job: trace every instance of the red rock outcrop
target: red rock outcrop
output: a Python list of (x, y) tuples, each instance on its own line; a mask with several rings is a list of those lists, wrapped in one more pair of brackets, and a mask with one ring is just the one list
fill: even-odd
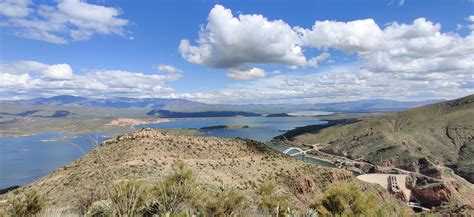
[(345, 170), (338, 171), (332, 170), (334, 171), (330, 171), (330, 177), (329, 175), (330, 180), (328, 180), (332, 183), (340, 181), (347, 180), (351, 178), (352, 178), (352, 172)]
[(305, 194), (311, 192), (316, 189), (316, 188), (318, 185), (312, 177), (306, 176), (297, 181), (295, 184), (295, 189), (297, 193), (301, 194)]
[(419, 189), (416, 188), (412, 189), (412, 193), (415, 197), (417, 199), (424, 205), (432, 207), (434, 206), (438, 206), (443, 202), (448, 201), (452, 194), (452, 192), (448, 187), (443, 184), (437, 186), (431, 187), (427, 187)]

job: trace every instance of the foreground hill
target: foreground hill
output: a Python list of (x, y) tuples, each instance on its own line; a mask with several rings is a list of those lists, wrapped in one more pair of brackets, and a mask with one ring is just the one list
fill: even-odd
[[(353, 178), (352, 173), (346, 170), (326, 168), (304, 162), (272, 150), (262, 143), (256, 141), (234, 138), (200, 137), (192, 136), (197, 131), (141, 129), (109, 140), (98, 146), (94, 151), (75, 161), (28, 185), (7, 194), (0, 194), (0, 210), (15, 210), (11, 203), (26, 201), (39, 201), (40, 197), (32, 190), (36, 189), (48, 198), (49, 212), (66, 211), (75, 215), (96, 209), (104, 211), (104, 206), (110, 207), (110, 201), (127, 201), (134, 191), (132, 183), (141, 183), (148, 189), (144, 194), (144, 201), (167, 200), (171, 203), (188, 199), (172, 196), (177, 192), (183, 194), (192, 193), (194, 199), (199, 198), (196, 209), (203, 203), (207, 212), (214, 212), (214, 203), (218, 204), (219, 209), (229, 210), (227, 206), (241, 205), (248, 200), (243, 216), (263, 215), (261, 207), (271, 204), (275, 208), (275, 200), (288, 201), (288, 207), (301, 213), (315, 207), (320, 214), (328, 212), (322, 205), (335, 212), (341, 208), (318, 202), (325, 198), (335, 203), (348, 203), (342, 208), (356, 211), (361, 209), (377, 212), (367, 216), (400, 216), (411, 213), (404, 198), (395, 192), (390, 192), (380, 186), (366, 183)], [(176, 175), (176, 166), (182, 163), (190, 168), (196, 176), (198, 190), (190, 191), (181, 188), (178, 180), (186, 179), (190, 174), (185, 171)], [(451, 213), (471, 213), (472, 207), (456, 200), (448, 202), (446, 208), (432, 210), (432, 212)], [(421, 187), (419, 191), (422, 197), (430, 199), (435, 194), (454, 195), (457, 190), (450, 193), (444, 187), (441, 192), (433, 191), (432, 187)], [(155, 189), (164, 190), (169, 183), (170, 195), (157, 194)], [(118, 198), (107, 196), (116, 195), (115, 191), (124, 192), (121, 188), (132, 189)], [(269, 181), (276, 183), (276, 188), (263, 187)], [(413, 177), (407, 185), (416, 180), (414, 187), (418, 188), (418, 178)], [(343, 187), (348, 181), (353, 187)], [(196, 191), (203, 192), (204, 196), (196, 195)], [(155, 207), (145, 202), (145, 207)], [(338, 197), (337, 201), (332, 201), (334, 196)]]
[(322, 129), (317, 129), (313, 131), (305, 131), (301, 128), (289, 133), (289, 138), (294, 144), (313, 143), (319, 143), (320, 149), (325, 152), (344, 156), (354, 159), (362, 159), (377, 165), (394, 166), (412, 171), (416, 171), (434, 177), (440, 177), (440, 171), (435, 167), (442, 166), (447, 166), (451, 168), (458, 174), (473, 183), (474, 179), (474, 94), (465, 97), (399, 112), (364, 118), (349, 124), (340, 124)]
[(54, 204), (65, 206), (73, 203), (76, 198), (88, 191), (101, 187), (101, 178), (97, 166), (99, 160), (106, 162), (106, 169), (116, 174), (120, 178), (133, 177), (152, 181), (169, 173), (172, 164), (182, 161), (195, 171), (200, 182), (205, 184), (211, 192), (223, 188), (236, 188), (243, 191), (254, 191), (260, 182), (267, 180), (273, 180), (277, 182), (283, 191), (289, 195), (293, 204), (302, 207), (306, 207), (316, 193), (326, 186), (337, 181), (352, 179), (350, 171), (335, 169), (328, 169), (306, 163), (279, 153), (272, 150), (262, 143), (250, 140), (207, 137), (186, 136), (181, 133), (177, 135), (151, 129), (144, 129), (115, 138), (105, 143), (91, 153), (72, 163), (31, 184), (39, 189), (52, 199)]

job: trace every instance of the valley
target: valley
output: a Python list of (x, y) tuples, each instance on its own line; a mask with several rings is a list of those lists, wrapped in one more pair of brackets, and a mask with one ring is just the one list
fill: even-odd
[[(119, 175), (113, 179), (122, 180), (129, 176), (149, 184), (156, 177), (165, 176), (181, 160), (197, 174), (199, 182), (208, 183), (203, 187), (209, 192), (215, 192), (230, 186), (251, 196), (265, 180), (276, 180), (279, 187), (290, 199), (292, 208), (300, 210), (308, 209), (311, 204), (308, 199), (320, 194), (333, 183), (350, 181), (379, 195), (387, 195), (410, 213), (411, 208), (437, 213), (452, 212), (469, 213), (474, 205), (473, 186), (457, 166), (439, 163), (443, 157), (436, 152), (419, 159), (411, 160), (421, 148), (409, 147), (402, 161), (389, 156), (400, 156), (394, 147), (392, 155), (372, 155), (386, 152), (383, 143), (376, 140), (394, 138), (387, 133), (397, 133), (397, 138), (410, 138), (402, 133), (420, 132), (428, 126), (435, 127), (432, 123), (444, 126), (445, 115), (449, 115), (449, 122), (457, 131), (470, 128), (459, 124), (471, 122), (461, 118), (465, 122), (457, 122), (456, 117), (464, 117), (472, 111), (472, 95), (460, 99), (399, 112), (366, 114), (356, 113), (327, 113), (315, 111), (300, 112), (289, 110), (285, 113), (219, 112), (165, 112), (161, 110), (157, 113), (150, 114), (147, 108), (111, 108), (76, 105), (35, 105), (5, 103), (1, 115), (5, 123), (0, 126), (4, 136), (0, 141), (8, 143), (22, 137), (25, 144), (34, 141), (32, 146), (19, 144), (23, 151), (10, 157), (23, 157), (39, 145), (47, 147), (50, 143), (65, 150), (56, 154), (67, 156), (60, 161), (52, 155), (48, 154), (52, 164), (41, 168), (42, 172), (31, 174), (31, 165), (25, 165), (25, 173), (18, 169), (8, 177), (0, 177), (6, 184), (2, 188), (21, 184), (20, 189), (37, 188), (59, 207), (67, 207), (81, 194), (92, 186), (100, 185), (101, 179), (93, 167), (98, 154), (107, 167)], [(387, 187), (387, 178), (390, 174), (404, 176), (400, 184), (404, 190), (401, 195)], [(457, 134), (452, 141), (469, 144), (469, 132), (465, 130), (464, 137)], [(16, 137), (15, 128), (24, 133), (30, 128), (32, 136)], [(459, 154), (457, 165), (469, 165), (463, 160), (469, 154)], [(438, 119), (420, 117), (421, 114), (430, 115), (433, 109)], [(90, 145), (87, 138), (97, 138), (99, 146)], [(11, 161), (4, 161), (2, 171), (9, 171)], [(417, 126), (409, 121), (401, 122), (396, 117), (402, 117), (406, 120), (418, 120)], [(364, 136), (353, 134), (360, 131), (373, 140), (363, 140)], [(378, 126), (385, 122), (395, 124), (390, 128)], [(56, 132), (61, 133), (52, 137), (43, 132)], [(22, 180), (16, 178), (27, 174), (31, 176)], [(430, 120), (429, 124), (423, 124), (424, 120)], [(431, 128), (429, 132), (438, 132)], [(99, 137), (93, 137), (99, 131)], [(296, 147), (292, 152), (289, 147)]]

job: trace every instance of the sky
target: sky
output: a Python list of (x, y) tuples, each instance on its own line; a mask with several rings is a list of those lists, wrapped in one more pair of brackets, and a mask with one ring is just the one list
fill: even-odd
[(322, 0), (318, 1), (250, 0), (217, 1), (195, 0), (162, 0), (158, 1), (142, 0), (129, 1), (123, 0), (56, 0), (52, 1), (20, 0), (0, 0), (0, 100), (23, 99), (67, 94), (94, 98), (123, 97), (151, 98), (181, 98), (210, 103), (318, 103), (381, 98), (408, 101), (455, 98), (474, 93), (474, 2), (470, 0), (370, 0), (362, 1)]

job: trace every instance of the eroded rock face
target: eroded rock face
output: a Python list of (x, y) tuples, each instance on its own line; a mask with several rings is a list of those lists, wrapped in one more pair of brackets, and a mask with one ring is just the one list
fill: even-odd
[(452, 196), (452, 192), (446, 185), (442, 184), (437, 186), (418, 189), (417, 188), (413, 189), (412, 188), (412, 193), (415, 197), (417, 199), (424, 205), (429, 207), (438, 206), (443, 202), (448, 201), (451, 196)]
[[(296, 192), (300, 194), (304, 194), (312, 192), (319, 187), (319, 182), (312, 177), (310, 176), (304, 176), (296, 181), (294, 185), (295, 192)], [(326, 177), (328, 182), (333, 183), (350, 179), (352, 178), (352, 174), (350, 171), (342, 170), (331, 170), (333, 171), (329, 171), (329, 173)]]
[(297, 193), (301, 194), (305, 194), (311, 192), (316, 189), (317, 185), (317, 184), (313, 178), (308, 176), (306, 176), (302, 178), (295, 183), (295, 189)]
[(441, 171), (438, 169), (437, 169), (435, 165), (427, 159), (425, 158), (420, 158), (418, 161), (419, 168), (419, 172), (422, 174), (432, 177), (437, 178), (441, 178)]
[(332, 183), (340, 181), (347, 180), (351, 178), (352, 178), (352, 172), (344, 170), (345, 171), (331, 171), (330, 178), (331, 179), (330, 182)]

